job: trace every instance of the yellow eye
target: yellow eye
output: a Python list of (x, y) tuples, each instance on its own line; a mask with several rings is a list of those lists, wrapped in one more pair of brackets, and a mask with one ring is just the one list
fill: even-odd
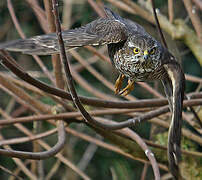
[(154, 54), (156, 50), (156, 47), (155, 47), (150, 50), (150, 54)]
[(140, 49), (138, 48), (134, 48), (133, 51), (136, 55), (137, 54), (140, 52)]

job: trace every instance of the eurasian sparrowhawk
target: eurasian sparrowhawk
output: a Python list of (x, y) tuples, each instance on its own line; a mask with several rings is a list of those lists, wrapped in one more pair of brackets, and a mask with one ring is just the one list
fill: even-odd
[[(66, 50), (67, 50), (87, 45), (97, 46), (98, 45), (108, 45), (108, 52), (112, 63), (120, 73), (120, 75), (115, 84), (115, 93), (120, 94), (127, 95), (133, 88), (135, 81), (139, 81), (162, 80), (168, 100), (169, 100), (170, 108), (173, 114), (169, 132), (168, 153), (168, 157), (170, 164), (170, 168), (173, 175), (177, 180), (178, 176), (178, 165), (180, 158), (181, 125), (182, 103), (184, 96), (184, 74), (179, 64), (175, 59), (173, 55), (156, 40), (144, 30), (144, 28), (138, 24), (128, 19), (123, 18), (109, 9), (105, 8), (106, 17), (97, 19), (86, 25), (79, 28), (63, 31), (62, 34)], [(5, 50), (22, 52), (26, 54), (47, 55), (59, 53), (59, 46), (56, 33), (44, 35), (30, 37), (32, 38), (18, 40), (2, 44), (0, 44), (0, 49), (5, 49)], [(121, 90), (122, 81), (124, 77), (128, 77), (128, 84), (125, 88)]]

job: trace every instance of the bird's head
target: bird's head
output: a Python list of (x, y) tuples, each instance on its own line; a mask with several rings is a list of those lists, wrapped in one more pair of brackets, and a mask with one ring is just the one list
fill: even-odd
[(150, 61), (156, 61), (160, 60), (162, 49), (162, 47), (160, 43), (153, 38), (147, 34), (143, 35), (142, 34), (140, 35), (137, 34), (128, 38), (127, 42), (126, 40), (125, 48), (126, 48), (129, 56), (130, 53), (131, 59), (131, 60), (137, 63), (146, 63)]

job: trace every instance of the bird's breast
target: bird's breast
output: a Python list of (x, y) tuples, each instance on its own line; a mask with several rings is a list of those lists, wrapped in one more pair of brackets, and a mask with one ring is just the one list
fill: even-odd
[(139, 59), (129, 54), (125, 54), (121, 51), (118, 51), (114, 56), (114, 63), (116, 68), (123, 74), (129, 78), (134, 80), (137, 81), (147, 81), (159, 79), (162, 79), (165, 74), (164, 69), (161, 65), (160, 61), (148, 59), (149, 60), (142, 60), (140, 57)]

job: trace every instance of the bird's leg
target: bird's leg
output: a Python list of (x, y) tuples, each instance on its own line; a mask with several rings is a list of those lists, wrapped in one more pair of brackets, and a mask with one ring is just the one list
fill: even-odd
[(120, 93), (119, 91), (119, 95), (124, 95), (125, 96), (129, 94), (134, 88), (134, 85), (135, 81), (134, 80), (130, 80), (129, 78), (128, 83), (128, 85), (123, 89), (122, 89)]
[(116, 81), (115, 86), (115, 94), (119, 94), (123, 81), (124, 77), (126, 76), (122, 74), (121, 73)]

